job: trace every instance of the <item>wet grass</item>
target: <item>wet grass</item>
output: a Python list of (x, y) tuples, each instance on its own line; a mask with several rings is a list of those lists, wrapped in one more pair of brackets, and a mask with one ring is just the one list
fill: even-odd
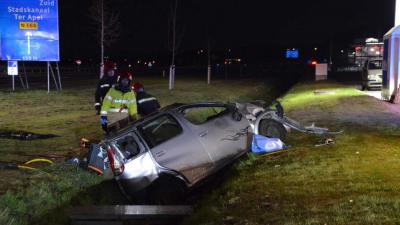
[[(400, 168), (400, 147), (398, 143), (400, 132), (382, 117), (393, 117), (388, 113), (381, 113), (386, 109), (377, 101), (354, 89), (330, 82), (325, 83), (305, 83), (297, 85), (285, 96), (281, 99), (290, 116), (301, 121), (313, 122), (335, 129), (343, 129), (345, 133), (337, 137), (337, 143), (331, 146), (319, 147), (314, 146), (320, 139), (294, 132), (289, 135), (288, 143), (293, 147), (288, 151), (271, 155), (257, 156), (252, 155), (249, 159), (240, 162), (231, 168), (230, 175), (226, 182), (197, 204), (195, 214), (186, 220), (184, 224), (310, 224), (398, 224), (400, 220), (398, 212), (400, 208), (400, 176), (398, 172)], [(363, 123), (361, 116), (366, 112), (374, 113), (376, 118), (368, 117), (367, 120), (376, 120), (375, 123)], [(322, 90), (336, 93), (332, 94), (315, 95), (314, 90)], [(346, 110), (346, 118), (336, 117), (338, 111)], [(313, 119), (306, 119), (308, 114)]]
[[(1, 161), (10, 162), (23, 162), (39, 155), (50, 159), (52, 154), (64, 156), (79, 148), (79, 141), (81, 137), (86, 137), (92, 140), (99, 140), (104, 136), (93, 106), (95, 81), (87, 81), (87, 83), (64, 88), (62, 93), (53, 92), (49, 94), (43, 90), (22, 91), (12, 92), (4, 91), (0, 92), (0, 100), (2, 108), (0, 115), (0, 124), (1, 130), (16, 131), (26, 131), (43, 134), (55, 134), (61, 137), (43, 140), (25, 141), (4, 139), (0, 139), (0, 147)], [(39, 171), (13, 170), (0, 170), (0, 220), (0, 224), (64, 224), (68, 222), (65, 210), (70, 206), (79, 205), (102, 204), (118, 204), (125, 203), (114, 182), (108, 181), (64, 163), (65, 158), (55, 159), (55, 165)], [(188, 78), (177, 79), (176, 89), (171, 92), (167, 90), (168, 80), (153, 78), (138, 78), (145, 86), (148, 92), (158, 97), (163, 106), (178, 102), (215, 101), (229, 101), (259, 99), (271, 102), (283, 89), (277, 81), (252, 81), (248, 80), (234, 81), (214, 81), (212, 85), (207, 86), (204, 81)]]

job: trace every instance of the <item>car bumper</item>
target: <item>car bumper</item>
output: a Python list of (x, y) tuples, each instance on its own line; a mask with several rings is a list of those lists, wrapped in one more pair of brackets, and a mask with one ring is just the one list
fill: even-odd
[(372, 88), (382, 88), (382, 81), (370, 80), (367, 82), (367, 87)]

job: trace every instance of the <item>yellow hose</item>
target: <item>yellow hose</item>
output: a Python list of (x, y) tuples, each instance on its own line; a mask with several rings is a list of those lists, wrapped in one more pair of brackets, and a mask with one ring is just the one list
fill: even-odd
[(45, 162), (50, 164), (54, 164), (54, 162), (48, 159), (40, 158), (35, 158), (37, 159), (33, 159), (24, 163), (26, 165), (33, 163), (40, 162)]
[(37, 171), (38, 169), (27, 166), (19, 165), (18, 166), (17, 165), (18, 169), (22, 169), (33, 170)]

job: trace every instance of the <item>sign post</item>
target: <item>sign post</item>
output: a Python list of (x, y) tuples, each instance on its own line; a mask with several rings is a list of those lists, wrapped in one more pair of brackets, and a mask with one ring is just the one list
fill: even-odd
[(324, 64), (318, 64), (314, 65), (316, 66), (316, 81), (318, 81), (327, 80), (328, 78), (328, 64), (326, 63), (322, 63)]
[[(60, 61), (59, 46), (59, 33), (58, 10), (58, 0), (7, 0), (5, 1), (0, 1), (0, 60), (11, 61), (25, 61), (48, 62), (47, 66), (51, 65), (50, 62), (56, 62)], [(50, 77), (48, 74), (48, 90), (50, 90)], [(61, 84), (56, 84), (56, 86), (61, 86)]]
[(12, 90), (15, 91), (15, 76), (19, 75), (18, 74), (18, 62), (16, 61), (8, 61), (8, 75), (12, 76)]

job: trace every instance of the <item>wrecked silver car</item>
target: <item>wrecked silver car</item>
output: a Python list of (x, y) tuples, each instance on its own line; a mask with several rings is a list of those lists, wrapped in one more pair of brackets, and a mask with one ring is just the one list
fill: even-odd
[(252, 133), (249, 121), (245, 119), (234, 105), (221, 103), (198, 103), (194, 104), (175, 104), (163, 109), (159, 112), (136, 122), (128, 128), (120, 131), (106, 139), (103, 146), (107, 149), (110, 166), (121, 189), (129, 197), (136, 192), (147, 188), (150, 197), (167, 202), (172, 197), (182, 195), (186, 189), (191, 187), (244, 154), (249, 150), (252, 140)]
[(185, 191), (192, 187), (249, 151), (254, 133), (266, 136), (279, 138), (284, 142), (288, 130), (292, 128), (304, 132), (316, 134), (322, 134), (329, 131), (325, 129), (316, 127), (304, 127), (283, 115), (283, 109), (278, 102), (275, 110), (265, 109), (260, 102), (239, 104), (211, 103), (175, 104), (164, 108), (160, 111), (136, 122), (127, 128), (108, 137), (102, 144), (102, 148), (107, 151), (110, 166), (123, 193), (129, 197), (142, 190), (146, 190), (146, 195), (159, 203), (170, 203), (184, 195)]

